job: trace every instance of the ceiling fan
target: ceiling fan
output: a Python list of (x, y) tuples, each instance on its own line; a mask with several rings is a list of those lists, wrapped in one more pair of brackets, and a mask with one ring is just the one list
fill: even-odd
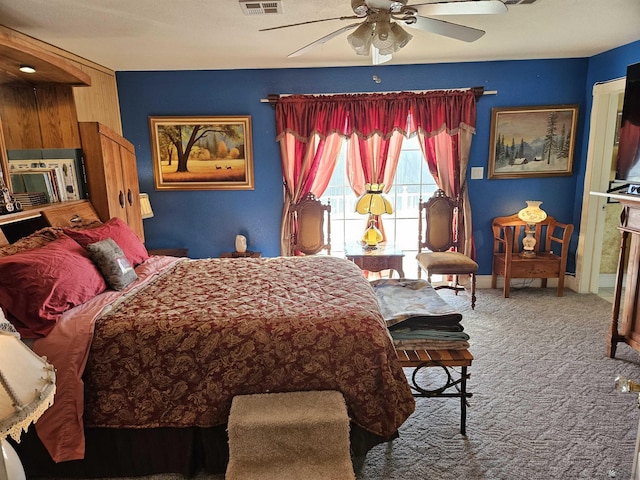
[(288, 57), (295, 57), (304, 54), (343, 33), (355, 29), (346, 39), (358, 55), (373, 55), (373, 64), (380, 64), (391, 59), (393, 53), (404, 47), (413, 37), (399, 26), (401, 24), (416, 29), (445, 36), (467, 42), (474, 42), (486, 33), (482, 30), (433, 18), (431, 16), (498, 14), (507, 12), (507, 6), (501, 0), (457, 0), (407, 5), (408, 0), (351, 0), (351, 5), (354, 15), (320, 19), (263, 29), (259, 31), (268, 31), (326, 21), (364, 19), (364, 21), (350, 24), (332, 32), (289, 54)]

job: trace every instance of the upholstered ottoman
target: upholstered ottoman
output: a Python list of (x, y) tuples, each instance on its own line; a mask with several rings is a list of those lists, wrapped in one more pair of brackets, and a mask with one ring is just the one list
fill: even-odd
[(344, 399), (338, 391), (309, 391), (236, 396), (233, 400), (228, 423), (229, 445), (229, 462), (225, 480), (267, 480), (333, 479), (338, 480), (355, 478), (350, 456), (349, 429), (349, 420)]

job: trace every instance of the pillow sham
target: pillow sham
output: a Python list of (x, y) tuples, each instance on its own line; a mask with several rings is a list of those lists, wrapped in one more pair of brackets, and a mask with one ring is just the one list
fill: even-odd
[(88, 252), (69, 237), (64, 235), (42, 247), (0, 258), (0, 304), (6, 311), (10, 320), (14, 319), (16, 328), (23, 338), (36, 338), (46, 336), (53, 328), (60, 315), (66, 311), (89, 300), (106, 289), (106, 283), (98, 269), (88, 256)]
[(97, 265), (110, 287), (116, 290), (122, 290), (138, 278), (137, 274), (127, 259), (122, 250), (112, 238), (108, 238), (98, 242), (90, 244), (86, 247), (90, 257)]
[(22, 238), (11, 244), (0, 247), (0, 257), (11, 255), (43, 246), (58, 238), (63, 233), (62, 228), (56, 227), (45, 227), (34, 232), (26, 237)]
[(122, 250), (126, 256), (130, 264), (134, 267), (148, 259), (149, 255), (144, 245), (138, 237), (124, 221), (116, 217), (114, 217), (103, 224), (94, 228), (83, 230), (77, 230), (66, 228), (63, 229), (64, 233), (86, 248), (89, 244), (98, 242), (108, 238), (112, 238)]

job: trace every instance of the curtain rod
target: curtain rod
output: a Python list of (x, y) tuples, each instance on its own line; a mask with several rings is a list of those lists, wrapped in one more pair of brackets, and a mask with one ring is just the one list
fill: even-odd
[(306, 95), (329, 96), (341, 95), (360, 94), (384, 94), (408, 92), (411, 93), (424, 93), (440, 91), (459, 90), (463, 91), (470, 90), (476, 90), (483, 93), (475, 95), (478, 97), (482, 95), (497, 95), (498, 91), (496, 90), (484, 90), (484, 87), (467, 87), (465, 88), (437, 89), (425, 90), (412, 90), (392, 91), (370, 92), (355, 92), (333, 93), (317, 93), (295, 94), (286, 93), (280, 94), (271, 94), (267, 95), (267, 98), (261, 98), (260, 103), (270, 103), (273, 107), (279, 98), (295, 95)]

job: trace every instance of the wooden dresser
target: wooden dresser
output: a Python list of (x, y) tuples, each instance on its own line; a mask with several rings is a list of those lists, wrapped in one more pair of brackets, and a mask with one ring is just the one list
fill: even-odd
[(608, 342), (608, 356), (614, 358), (616, 351), (617, 343), (626, 343), (640, 353), (640, 293), (639, 289), (640, 283), (638, 276), (640, 272), (640, 198), (629, 195), (617, 195), (616, 199), (620, 201), (623, 207), (619, 229), (621, 233), (621, 239), (610, 331)]

